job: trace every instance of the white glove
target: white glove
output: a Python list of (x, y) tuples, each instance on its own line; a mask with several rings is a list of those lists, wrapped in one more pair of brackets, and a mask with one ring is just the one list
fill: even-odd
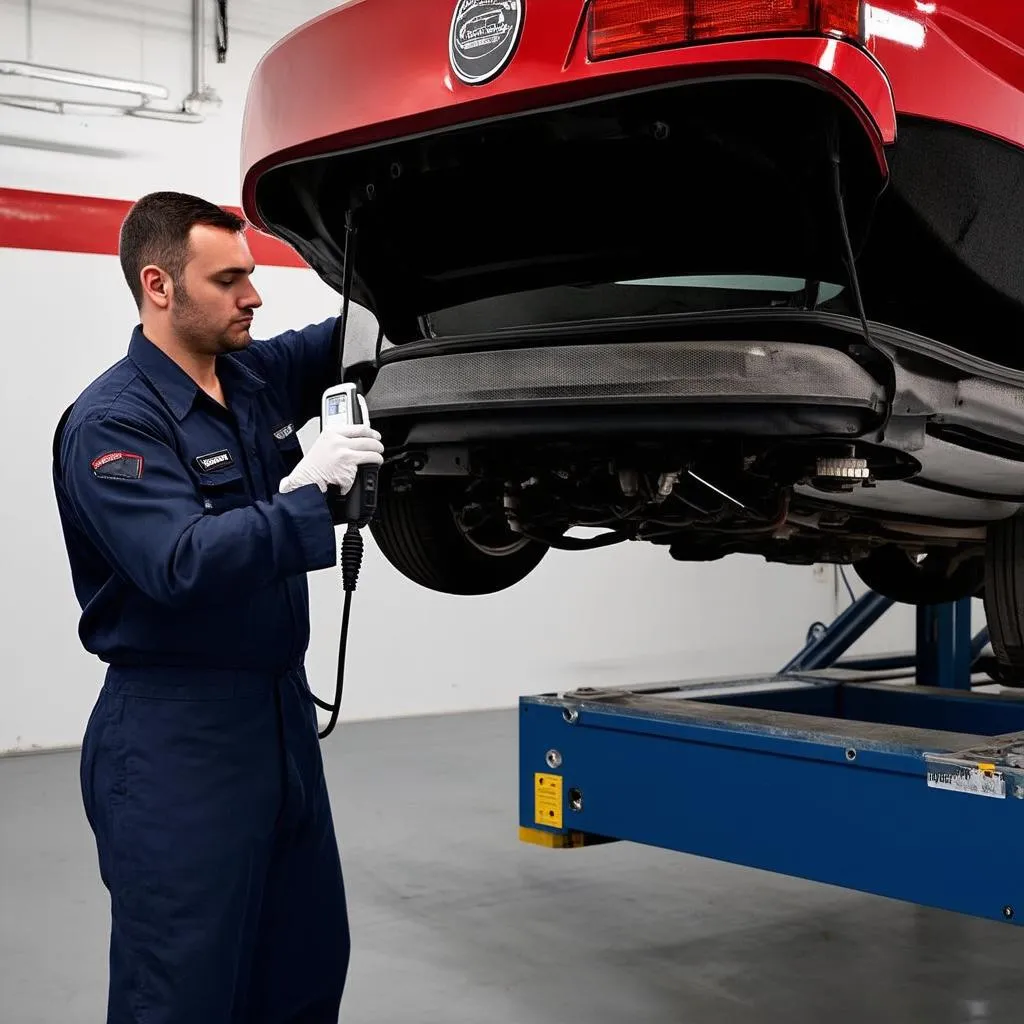
[(280, 493), (287, 493), (305, 485), (316, 484), (323, 493), (329, 485), (338, 485), (344, 495), (354, 484), (359, 467), (363, 465), (383, 465), (383, 447), (380, 434), (364, 424), (322, 431), (303, 458), (279, 484)]

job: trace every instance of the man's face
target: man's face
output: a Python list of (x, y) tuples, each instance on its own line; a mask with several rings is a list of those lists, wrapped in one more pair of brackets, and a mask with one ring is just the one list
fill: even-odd
[(175, 284), (168, 311), (177, 336), (197, 354), (217, 355), (244, 349), (251, 341), (250, 328), (254, 312), (263, 302), (249, 279), (255, 267), (249, 248), (243, 234), (204, 225), (196, 225), (190, 233), (190, 257), (179, 280)]

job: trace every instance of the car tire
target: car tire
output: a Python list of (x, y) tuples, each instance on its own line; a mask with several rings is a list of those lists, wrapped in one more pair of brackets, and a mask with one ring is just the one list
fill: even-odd
[(486, 537), (472, 537), (459, 526), (451, 500), (452, 488), (444, 482), (419, 480), (406, 490), (395, 491), (382, 485), (377, 514), (369, 526), (371, 534), (386, 559), (401, 573), (416, 584), (449, 595), (476, 596), (491, 594), (510, 588), (522, 580), (538, 565), (549, 549), (545, 544), (518, 536), (503, 526)]
[(987, 532), (986, 555), (986, 575), (984, 604), (990, 642), (996, 659), (1005, 676), (1004, 681), (1024, 675), (1024, 519), (1020, 514), (989, 525)]
[(965, 559), (949, 571), (945, 553), (940, 551), (929, 552), (918, 562), (900, 548), (891, 544), (875, 549), (865, 558), (854, 563), (854, 568), (862, 582), (873, 591), (896, 602), (913, 605), (931, 605), (948, 603), (979, 595), (985, 585), (985, 558)]

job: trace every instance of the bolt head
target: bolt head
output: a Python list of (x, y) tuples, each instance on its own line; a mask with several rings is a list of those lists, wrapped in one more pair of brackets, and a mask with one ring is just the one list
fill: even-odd
[(549, 768), (554, 769), (561, 767), (563, 760), (562, 756), (558, 750), (552, 749), (547, 752), (545, 760)]

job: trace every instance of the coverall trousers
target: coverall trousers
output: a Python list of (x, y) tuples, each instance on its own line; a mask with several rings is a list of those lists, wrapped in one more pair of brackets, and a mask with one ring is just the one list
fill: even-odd
[(81, 783), (85, 810), (96, 839), (101, 877), (112, 899), (107, 1024), (336, 1024), (350, 951), (345, 891), (316, 730), (316, 716), (303, 669), (276, 678), (246, 671), (136, 668), (111, 668), (87, 725), (81, 758)]

